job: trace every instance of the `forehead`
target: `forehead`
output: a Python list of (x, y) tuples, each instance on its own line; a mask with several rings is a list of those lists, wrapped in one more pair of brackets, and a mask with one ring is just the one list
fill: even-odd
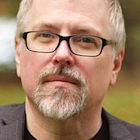
[[(32, 6), (42, 7), (43, 5), (43, 7), (48, 9), (49, 8), (58, 8), (62, 9), (61, 8), (69, 10), (72, 10), (76, 12), (84, 12), (88, 13), (91, 12), (89, 13), (93, 12), (89, 10), (92, 10), (90, 9), (95, 10), (102, 11), (102, 8), (104, 8), (108, 5), (105, 4), (107, 4), (107, 0), (33, 0), (33, 2)], [(42, 10), (44, 9), (39, 9)]]
[(30, 10), (29, 26), (33, 26), (33, 24), (38, 24), (42, 22), (50, 23), (52, 25), (57, 24), (60, 28), (62, 24), (66, 26), (79, 26), (86, 25), (90, 27), (91, 26), (95, 24), (96, 28), (104, 28), (107, 24), (108, 26), (108, 18), (109, 16), (107, 4), (104, 2), (107, 0), (34, 0)]

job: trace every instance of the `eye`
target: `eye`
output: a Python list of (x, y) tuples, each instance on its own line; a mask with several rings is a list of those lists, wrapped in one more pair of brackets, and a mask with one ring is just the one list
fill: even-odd
[(81, 41), (85, 43), (94, 43), (92, 38), (82, 38), (82, 40)]
[(32, 32), (32, 36), (33, 34), (32, 39), (34, 41), (36, 41), (42, 43), (48, 43), (53, 42), (57, 39), (55, 34), (44, 32)]
[(46, 33), (38, 33), (38, 35), (36, 36), (44, 38), (49, 38), (53, 37), (52, 34)]
[(96, 39), (91, 37), (85, 36), (81, 37), (76, 37), (74, 40), (75, 42), (80, 43), (91, 44), (95, 44), (96, 43)]

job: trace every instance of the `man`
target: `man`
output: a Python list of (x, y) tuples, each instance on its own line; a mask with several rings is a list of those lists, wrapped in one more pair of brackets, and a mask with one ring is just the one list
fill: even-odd
[(109, 87), (115, 84), (118, 74), (120, 70), (124, 54), (125, 42), (125, 31), (123, 15), (119, 4), (117, 0), (35, 0), (23, 0), (21, 3), (18, 15), (17, 24), (17, 31), (15, 41), (15, 55), (17, 70), (17, 74), (20, 78), (26, 95), (26, 99), (25, 104), (15, 105), (5, 107), (1, 107), (0, 113), (1, 119), (1, 123), (0, 140), (68, 140), (138, 140), (140, 136), (140, 128), (122, 121), (108, 114), (102, 107), (102, 103)]

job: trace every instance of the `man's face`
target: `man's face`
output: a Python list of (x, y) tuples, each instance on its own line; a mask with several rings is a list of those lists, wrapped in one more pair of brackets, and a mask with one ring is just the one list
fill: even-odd
[[(81, 110), (89, 110), (94, 108), (95, 110), (101, 109), (102, 103), (103, 98), (109, 86), (115, 84), (116, 78), (121, 66), (122, 56), (118, 55), (115, 59), (112, 59), (112, 50), (111, 46), (106, 46), (103, 50), (102, 54), (97, 57), (87, 57), (77, 56), (71, 53), (69, 49), (68, 45), (66, 41), (62, 41), (58, 48), (55, 52), (51, 53), (39, 53), (31, 52), (27, 50), (24, 42), (20, 54), (16, 50), (17, 73), (21, 80), (25, 91), (28, 98), (32, 103), (34, 96), (38, 96), (42, 98), (51, 104), (53, 102), (53, 98), (57, 97), (57, 102), (55, 102), (56, 107), (58, 102), (64, 111), (65, 106), (70, 107), (71, 102), (76, 102), (78, 97), (80, 98), (82, 106)], [(46, 31), (53, 32), (59, 34), (63, 36), (67, 36), (75, 34), (80, 34), (93, 35), (101, 37), (107, 39), (111, 39), (109, 32), (109, 18), (108, 7), (105, 5), (104, 0), (64, 0), (50, 0), (34, 0), (31, 8), (29, 13), (29, 17), (26, 26), (25, 31)], [(58, 99), (62, 101), (59, 102)], [(79, 77), (78, 79), (75, 77)], [(44, 96), (38, 95), (40, 94)]]

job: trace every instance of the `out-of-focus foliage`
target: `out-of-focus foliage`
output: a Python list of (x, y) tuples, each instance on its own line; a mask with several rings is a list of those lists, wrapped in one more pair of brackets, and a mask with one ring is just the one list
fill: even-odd
[[(3, 13), (9, 16), (15, 16), (18, 10), (18, 7), (21, 0), (0, 0), (0, 9), (1, 7), (3, 11), (4, 10), (3, 12), (2, 10), (2, 15)], [(1, 9), (0, 11), (1, 14)]]
[(8, 0), (9, 2), (9, 6), (8, 4), (9, 9), (9, 13), (11, 16), (15, 16), (17, 14), (18, 8), (20, 1), (21, 0)]
[(126, 51), (124, 63), (124, 67), (129, 71), (130, 70), (134, 71), (139, 69), (140, 71), (140, 15), (139, 17), (140, 9), (140, 0), (120, 0), (120, 2), (122, 6), (125, 19), (126, 23), (127, 39), (126, 47)]

